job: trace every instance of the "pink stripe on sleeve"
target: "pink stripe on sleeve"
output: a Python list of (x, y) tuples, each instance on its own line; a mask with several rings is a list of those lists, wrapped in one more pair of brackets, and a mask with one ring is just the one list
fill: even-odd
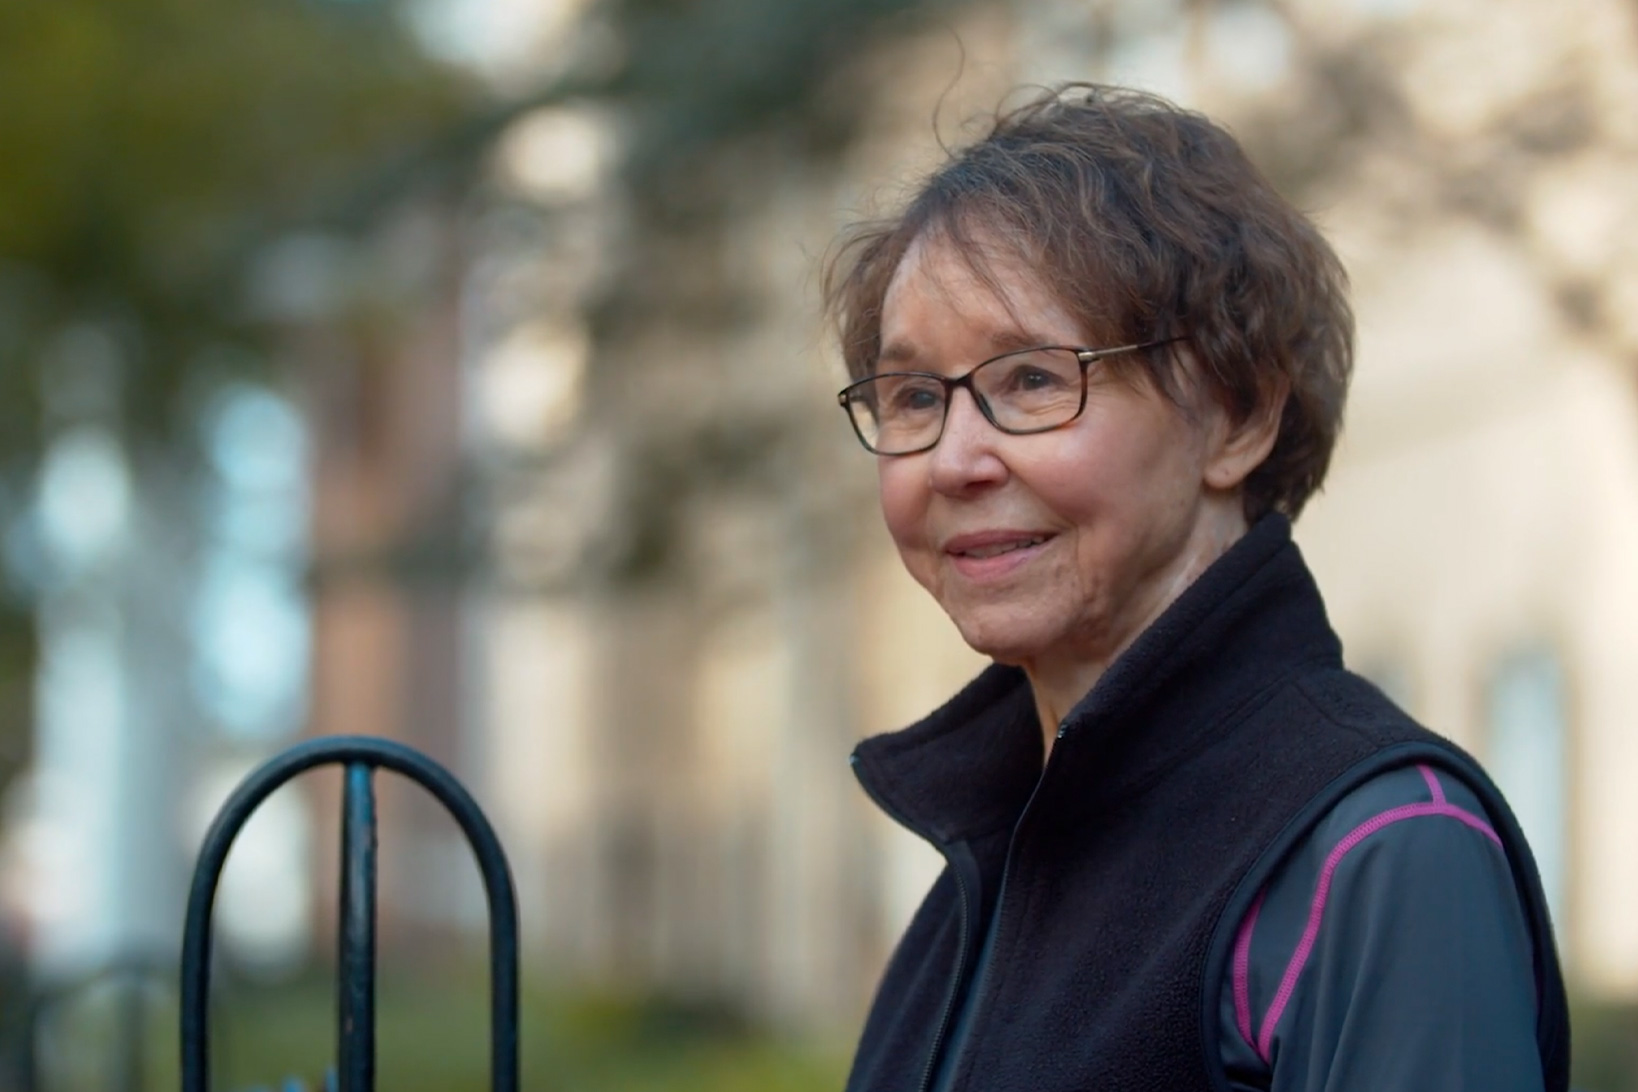
[(1233, 983), (1233, 995), (1237, 1028), (1242, 1038), (1253, 1050), (1257, 1049), (1252, 1027), (1249, 988), (1250, 947), (1255, 924), (1266, 894), (1266, 888), (1259, 892), (1238, 929), (1235, 941), (1232, 967)]
[(1441, 805), (1447, 802), (1441, 784), (1430, 767), (1424, 764), (1417, 767), (1429, 789), (1433, 802)]
[[(1290, 1000), (1299, 977), (1315, 945), (1335, 871), (1346, 854), (1375, 832), (1402, 821), (1423, 816), (1443, 816), (1455, 819), (1483, 833), (1499, 847), (1501, 843), (1494, 830), (1483, 819), (1444, 801), (1443, 791), (1436, 788), (1436, 802), (1403, 805), (1382, 812), (1353, 829), (1337, 844), (1326, 858), (1317, 883), (1306, 925), (1263, 1021), (1256, 1045), (1257, 1054), (1269, 1064), (1274, 1031)], [(1431, 777), (1431, 772), (1424, 767), (1424, 777)]]

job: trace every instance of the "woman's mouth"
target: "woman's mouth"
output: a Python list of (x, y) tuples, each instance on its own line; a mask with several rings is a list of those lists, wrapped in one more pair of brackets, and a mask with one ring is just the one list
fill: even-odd
[(1000, 578), (1016, 570), (1038, 554), (1053, 536), (1045, 533), (1031, 532), (992, 532), (962, 536), (946, 542), (945, 551), (956, 571), (968, 579), (981, 580)]
[(1012, 541), (975, 546), (952, 552), (963, 557), (983, 559), (997, 556), (1010, 552), (1041, 544), (1046, 540), (1046, 536), (1040, 535)]

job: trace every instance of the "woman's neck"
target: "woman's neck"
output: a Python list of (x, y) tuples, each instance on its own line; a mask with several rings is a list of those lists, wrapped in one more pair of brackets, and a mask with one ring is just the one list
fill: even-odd
[(1109, 667), (1201, 574), (1247, 532), (1248, 525), (1237, 507), (1228, 518), (1209, 521), (1197, 530), (1164, 579), (1155, 584), (1152, 594), (1134, 608), (1133, 615), (1115, 628), (1117, 635), (1092, 649), (1084, 648), (1058, 649), (1020, 664), (1030, 682), (1043, 737), (1043, 755), (1049, 758), (1059, 730), (1068, 714), (1097, 684)]

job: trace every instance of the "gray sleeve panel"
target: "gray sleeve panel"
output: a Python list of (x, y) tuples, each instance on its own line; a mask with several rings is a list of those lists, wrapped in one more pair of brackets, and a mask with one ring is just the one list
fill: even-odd
[[(1460, 1092), (1471, 1088), (1502, 1092), (1539, 1092), (1543, 1084), (1535, 1037), (1536, 994), (1528, 928), (1503, 851), (1481, 829), (1448, 814), (1425, 814), (1433, 793), (1418, 768), (1380, 774), (1342, 799), (1277, 871), (1265, 891), (1250, 939), (1248, 972), (1243, 978), (1253, 1039), (1268, 1038), (1271, 1067), (1239, 1033), (1233, 965), (1224, 976), (1220, 1046), (1231, 1089), (1282, 1092)], [(1447, 804), (1487, 823), (1476, 797), (1446, 772), (1437, 774)], [(1332, 870), (1306, 960), (1298, 960), (1329, 862)], [(1293, 982), (1270, 1034), (1263, 1027), (1287, 977)]]

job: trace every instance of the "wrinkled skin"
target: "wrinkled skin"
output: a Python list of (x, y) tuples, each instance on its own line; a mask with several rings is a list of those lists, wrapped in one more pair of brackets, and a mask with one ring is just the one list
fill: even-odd
[[(879, 493), (886, 524), (908, 571), (936, 599), (974, 650), (1024, 669), (1031, 681), (1048, 749), (1060, 721), (1122, 650), (1247, 529), (1241, 494), (1246, 476), (1269, 454), (1277, 428), (1279, 403), (1237, 423), (1192, 380), (1185, 342), (1182, 406), (1144, 377), (1116, 376), (1102, 364), (1091, 365), (1086, 410), (1072, 423), (1050, 432), (1012, 437), (989, 425), (967, 391), (956, 391), (941, 441), (928, 453), (879, 458)], [(989, 272), (1005, 291), (997, 295), (946, 243), (923, 238), (910, 247), (884, 298), (880, 370), (916, 370), (956, 376), (1000, 352), (1030, 344), (1102, 348), (1020, 261), (999, 251), (989, 258)]]

